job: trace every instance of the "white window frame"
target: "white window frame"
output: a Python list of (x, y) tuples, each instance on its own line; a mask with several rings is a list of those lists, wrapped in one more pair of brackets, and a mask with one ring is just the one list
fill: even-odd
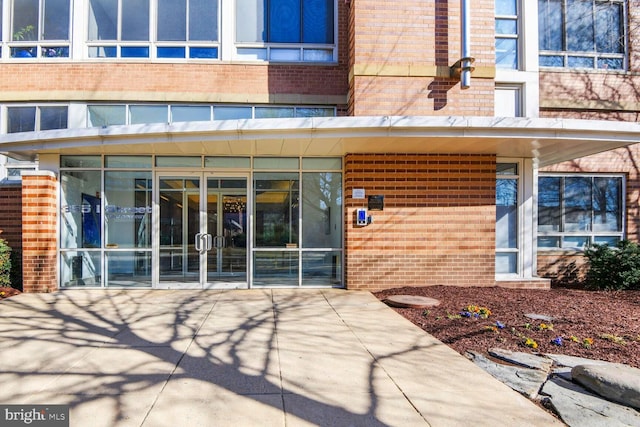
[[(2, 50), (0, 54), (0, 58), (15, 61), (22, 61), (31, 62), (39, 60), (54, 61), (69, 60), (72, 56), (73, 25), (74, 5), (74, 0), (69, 0), (70, 4), (70, 10), (68, 36), (68, 40), (42, 40), (39, 35), (36, 40), (26, 41), (13, 40), (13, 5), (15, 0), (3, 0), (0, 19), (2, 19), (2, 36), (0, 43)], [(15, 48), (35, 49), (36, 56), (28, 57), (11, 57), (11, 51)], [(48, 49), (52, 52), (59, 48), (67, 50), (67, 56), (51, 56), (43, 55), (43, 50)], [(38, 5), (39, 9), (38, 13), (39, 25), (43, 25), (42, 21), (44, 20), (43, 4), (44, 0), (39, 0)]]
[(518, 227), (517, 234), (517, 249), (496, 248), (496, 253), (518, 252), (517, 258), (516, 273), (495, 273), (496, 281), (524, 280), (536, 278), (536, 240), (535, 242), (537, 220), (535, 220), (535, 208), (534, 199), (537, 170), (534, 166), (533, 159), (527, 158), (496, 158), (496, 164), (507, 163), (514, 163), (518, 165), (518, 175), (496, 175), (496, 180), (502, 178), (509, 179), (518, 178), (517, 213)]
[[(62, 103), (52, 103), (50, 104), (13, 104), (7, 105), (2, 108), (3, 112), (2, 117), (2, 129), (3, 133), (8, 133), (8, 126), (9, 110), (13, 108), (35, 108), (34, 127), (34, 131), (40, 131), (41, 117), (41, 109), (49, 107), (67, 107), (67, 127), (61, 129), (69, 129), (70, 118), (69, 109), (69, 105)], [(16, 133), (21, 133), (19, 132), (13, 132)]]
[[(539, 178), (547, 177), (572, 178), (584, 177), (587, 178), (618, 178), (621, 182), (621, 197), (620, 204), (622, 230), (613, 232), (597, 232), (592, 230), (568, 231), (540, 231), (538, 228), (538, 239), (542, 237), (558, 237), (560, 242), (559, 247), (538, 246), (537, 250), (542, 252), (555, 251), (572, 252), (585, 250), (583, 248), (572, 246), (565, 246), (563, 243), (565, 237), (587, 237), (588, 241), (587, 245), (597, 243), (595, 240), (599, 237), (618, 237), (620, 241), (626, 238), (627, 205), (626, 194), (626, 175), (623, 173), (540, 173)], [(564, 185), (561, 187), (560, 204), (562, 223), (565, 223)], [(591, 217), (593, 220), (593, 205), (591, 208)], [(538, 207), (536, 201), (536, 209)]]
[(521, 13), (521, 5), (520, 0), (514, 0), (516, 8), (516, 15), (495, 15), (495, 21), (501, 20), (508, 21), (515, 21), (516, 25), (516, 34), (501, 34), (495, 33), (496, 45), (498, 40), (505, 39), (516, 40), (516, 68), (502, 67), (496, 62), (496, 67), (501, 69), (512, 70), (520, 70), (522, 61), (522, 52), (523, 48), (520, 35), (522, 31), (521, 26), (521, 21), (520, 17)]
[[(592, 0), (594, 4), (599, 2), (602, 3), (616, 3), (622, 5), (622, 15), (620, 18), (622, 25), (623, 52), (619, 54), (593, 51), (584, 52), (580, 51), (561, 50), (557, 51), (540, 49), (539, 58), (557, 56), (562, 58), (563, 66), (540, 65), (546, 69), (584, 69), (604, 71), (608, 69), (598, 67), (598, 60), (609, 58), (622, 59), (622, 68), (611, 69), (611, 71), (619, 72), (629, 70), (629, 58), (628, 51), (629, 47), (628, 38), (629, 28), (627, 0)], [(588, 57), (593, 58), (594, 67), (573, 67), (568, 65), (570, 57)], [(562, 0), (562, 27), (563, 47), (565, 47), (567, 30), (566, 29), (566, 0)]]

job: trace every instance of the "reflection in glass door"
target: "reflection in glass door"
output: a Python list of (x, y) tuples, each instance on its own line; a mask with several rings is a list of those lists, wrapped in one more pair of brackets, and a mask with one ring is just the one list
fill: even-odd
[(208, 252), (207, 261), (207, 276), (206, 280), (208, 284), (242, 282), (246, 283), (247, 255), (247, 178), (207, 178), (207, 232), (212, 235), (212, 250)]
[[(201, 233), (200, 218), (200, 177), (160, 177), (158, 182), (159, 194), (158, 202), (159, 208), (159, 282), (193, 283), (200, 284), (200, 254), (196, 245), (196, 236)], [(199, 247), (201, 242), (197, 242)]]
[(191, 176), (158, 176), (157, 204), (159, 209), (157, 232), (157, 266), (159, 287), (201, 288), (206, 287), (247, 287), (247, 177), (236, 178), (204, 177), (199, 172)]

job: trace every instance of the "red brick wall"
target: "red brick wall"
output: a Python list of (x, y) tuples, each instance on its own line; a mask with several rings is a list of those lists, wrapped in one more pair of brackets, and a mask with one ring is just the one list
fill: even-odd
[(4, 64), (0, 69), (0, 100), (18, 100), (29, 95), (31, 100), (43, 100), (140, 101), (151, 100), (167, 102), (192, 100), (202, 102), (242, 102), (242, 98), (256, 97), (271, 98), (271, 102), (278, 102), (277, 97), (309, 95), (346, 95), (348, 85), (346, 64), (336, 66), (260, 65), (201, 64), (82, 63), (43, 63), (39, 64)]
[[(640, 243), (640, 144), (635, 144), (627, 147), (577, 159), (542, 168), (540, 172), (596, 173), (619, 173), (626, 174), (626, 238)], [(578, 285), (583, 280), (585, 271), (584, 264), (584, 259), (581, 253), (558, 251), (547, 251), (543, 250), (538, 252), (538, 272), (540, 276), (552, 278), (555, 284), (561, 284)]]
[[(450, 285), (467, 286), (495, 286), (495, 157), (490, 155), (448, 155), (390, 154), (348, 154), (345, 159), (345, 218), (346, 286), (350, 289), (376, 290), (405, 286)], [(366, 199), (353, 199), (353, 189), (364, 189), (367, 195), (384, 195), (384, 211), (369, 211), (373, 218), (373, 223), (365, 227), (355, 227), (354, 222), (354, 209), (367, 206)]]
[(456, 0), (358, 0), (350, 2), (350, 88), (349, 107), (352, 115), (469, 115), (493, 116), (494, 102), (495, 48), (495, 22), (494, 1), (474, 0), (471, 23), (471, 54), (476, 59), (471, 88), (461, 91), (458, 78), (449, 78), (448, 71), (461, 57), (460, 1)]
[(23, 223), (23, 292), (49, 292), (58, 289), (57, 262), (57, 215), (56, 180), (52, 173), (41, 172), (23, 175), (22, 199)]

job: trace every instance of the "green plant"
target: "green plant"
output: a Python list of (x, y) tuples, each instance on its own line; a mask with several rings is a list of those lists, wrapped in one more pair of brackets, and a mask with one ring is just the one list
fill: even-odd
[(553, 331), (553, 324), (549, 323), (541, 323), (538, 327), (538, 328), (540, 331), (544, 331), (548, 330)]
[(26, 27), (21, 28), (13, 34), (13, 40), (16, 41), (26, 41), (35, 40), (35, 26), (31, 25), (24, 26)]
[(469, 305), (464, 307), (460, 314), (463, 317), (472, 318), (470, 317), (481, 318), (487, 318), (491, 315), (491, 311), (487, 307), (483, 307), (475, 305)]
[(11, 284), (10, 278), (11, 270), (11, 249), (7, 243), (4, 239), (0, 239), (0, 286), (10, 286)]
[(624, 338), (611, 334), (606, 333), (600, 335), (600, 338), (607, 340), (613, 343), (621, 345), (625, 345), (627, 344)]
[(584, 255), (587, 259), (588, 269), (586, 276), (586, 283), (589, 288), (607, 290), (640, 289), (640, 246), (632, 241), (624, 240), (619, 242), (615, 247), (611, 247), (606, 244), (601, 245), (597, 244), (592, 245), (585, 250)]

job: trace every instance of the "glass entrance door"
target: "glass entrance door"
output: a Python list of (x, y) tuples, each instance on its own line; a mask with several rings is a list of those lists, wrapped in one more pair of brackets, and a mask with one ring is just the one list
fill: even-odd
[(157, 186), (156, 205), (158, 210), (155, 231), (155, 267), (157, 288), (247, 287), (247, 177), (216, 177), (198, 173), (193, 174), (163, 174), (157, 176)]
[(211, 237), (211, 249), (207, 253), (207, 264), (206, 285), (213, 286), (229, 283), (247, 283), (247, 178), (229, 178), (207, 177), (207, 204), (206, 208), (207, 220), (207, 230)]

